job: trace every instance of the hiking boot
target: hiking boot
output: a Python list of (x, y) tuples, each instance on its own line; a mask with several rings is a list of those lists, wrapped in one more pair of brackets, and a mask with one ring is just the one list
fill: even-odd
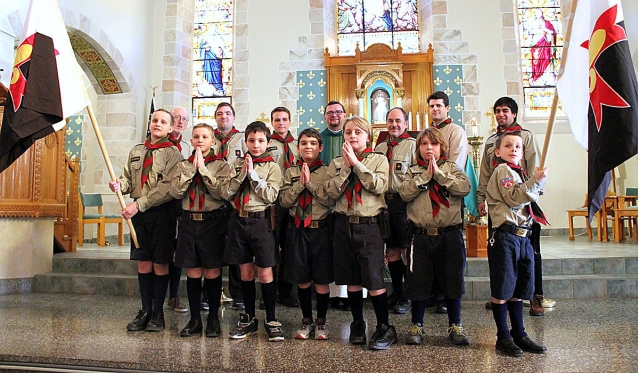
[(470, 344), (470, 341), (461, 323), (459, 324), (451, 324), (448, 330), (448, 335), (450, 340), (454, 345), (461, 346), (465, 346)]
[(408, 330), (408, 334), (405, 338), (405, 343), (408, 345), (420, 345), (425, 337), (425, 333), (422, 324), (418, 323), (412, 325)]
[(156, 313), (154, 312), (151, 317), (151, 318), (148, 323), (145, 330), (148, 332), (155, 332), (163, 330), (165, 326), (164, 316), (163, 313)]
[(408, 299), (402, 296), (398, 299), (396, 304), (394, 308), (394, 313), (399, 314), (407, 314), (410, 310), (412, 304), (411, 300)]
[(282, 324), (279, 321), (275, 320), (268, 322), (264, 321), (264, 326), (268, 336), (269, 341), (272, 342), (277, 342), (282, 341), (284, 340), (284, 336), (281, 329)]
[(143, 310), (139, 310), (138, 314), (136, 316), (133, 321), (129, 322), (127, 325), (127, 331), (137, 331), (144, 330), (146, 327), (149, 321), (151, 316), (149, 312)]
[(530, 307), (529, 314), (532, 316), (544, 316), (544, 311), (543, 302), (544, 298), (543, 295), (535, 295), (531, 301), (530, 303)]
[(237, 324), (233, 329), (229, 331), (229, 339), (244, 339), (247, 335), (256, 333), (258, 329), (258, 319), (254, 317), (251, 319), (249, 315), (245, 313), (240, 313), (240, 319)]
[(172, 298), (168, 300), (167, 305), (168, 307), (173, 309), (174, 312), (180, 313), (184, 313), (188, 311), (188, 307), (182, 303), (180, 299), (177, 296), (176, 298)]
[(297, 339), (304, 340), (308, 339), (312, 336), (314, 335), (315, 329), (315, 325), (312, 320), (313, 319), (304, 319), (303, 318), (301, 327), (297, 330), (295, 338)]
[(383, 350), (387, 349), (394, 343), (398, 343), (398, 338), (394, 326), (382, 324), (378, 326), (369, 343), (367, 348), (374, 350)]
[(357, 345), (361, 345), (366, 344), (366, 321), (355, 321), (350, 324), (350, 328), (349, 343)]
[(328, 340), (329, 338), (329, 334), (326, 323), (325, 319), (317, 319), (315, 325), (315, 339), (318, 340)]

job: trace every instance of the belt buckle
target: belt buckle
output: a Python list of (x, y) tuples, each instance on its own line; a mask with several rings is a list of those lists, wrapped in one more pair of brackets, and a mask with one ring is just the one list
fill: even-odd
[(385, 194), (385, 198), (388, 200), (391, 200), (395, 198), (395, 194), (392, 194), (388, 193), (390, 194)]
[(201, 213), (191, 213), (191, 220), (196, 221), (203, 221), (203, 214)]
[(528, 233), (528, 230), (523, 228), (516, 228), (514, 234), (520, 237), (526, 237)]
[(357, 224), (361, 221), (360, 220), (359, 216), (349, 216), (348, 221), (350, 222), (348, 223), (353, 223)]
[(433, 236), (437, 236), (439, 234), (438, 229), (439, 228), (426, 228), (427, 234), (428, 235)]
[(311, 221), (310, 226), (308, 227), (315, 229), (319, 228), (319, 222), (317, 221)]
[(248, 218), (249, 216), (249, 212), (242, 210), (238, 212), (240, 217), (244, 218)]

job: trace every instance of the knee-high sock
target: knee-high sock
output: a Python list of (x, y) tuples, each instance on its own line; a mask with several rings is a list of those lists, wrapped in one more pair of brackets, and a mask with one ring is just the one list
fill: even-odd
[(534, 252), (534, 274), (535, 278), (534, 285), (534, 295), (543, 295), (543, 286), (542, 263), (542, 258), (540, 252)]
[(330, 293), (322, 294), (316, 292), (317, 308), (317, 318), (320, 319), (326, 319), (329, 302)]
[(388, 297), (386, 292), (382, 293), (382, 294), (374, 296), (371, 295), (371, 299), (375, 313), (377, 321), (377, 326), (385, 325), (389, 325), (388, 301)]
[(190, 315), (191, 319), (201, 319), (201, 315), (200, 308), (201, 306), (200, 301), (201, 297), (202, 285), (201, 278), (195, 278), (187, 277), (187, 293), (190, 311)]
[(153, 279), (154, 295), (154, 305), (153, 307), (154, 313), (163, 313), (163, 308), (169, 281), (169, 275), (159, 275), (155, 274)]
[(421, 300), (417, 301), (413, 300), (412, 303), (411, 311), (412, 313), (411, 318), (411, 322), (414, 324), (422, 324), (423, 326), (423, 321), (425, 312), (426, 300)]
[(461, 309), (461, 298), (457, 298), (453, 299), (445, 297), (447, 308), (447, 312), (449, 321), (449, 325), (453, 324), (457, 324), (461, 323), (460, 319)]
[(178, 297), (179, 284), (181, 279), (182, 270), (179, 266), (178, 268), (173, 262), (169, 262), (169, 274), (170, 278), (169, 287), (169, 299), (176, 298)]
[(497, 328), (497, 339), (500, 340), (511, 338), (511, 336), (508, 327), (508, 304), (502, 304), (492, 303), (492, 310), (494, 318)]
[(241, 285), (243, 297), (245, 308), (245, 313), (249, 315), (251, 318), (255, 317), (255, 301), (256, 295), (255, 284), (255, 280), (246, 281), (242, 280)]
[(388, 263), (388, 266), (392, 282), (393, 294), (400, 296), (404, 296), (404, 285), (403, 281), (405, 273), (405, 266), (401, 258), (399, 260)]
[(523, 319), (523, 303), (520, 299), (520, 301), (511, 301), (507, 302), (507, 306), (512, 328), (510, 334), (514, 337), (524, 337), (527, 335), (525, 331)]
[(209, 303), (209, 312), (207, 320), (218, 320), (219, 318), (218, 314), (220, 306), (220, 301), (222, 290), (222, 279), (221, 275), (213, 279), (204, 278), (204, 285), (205, 293)]
[(360, 290), (355, 292), (347, 291), (348, 299), (350, 304), (353, 321), (364, 321), (363, 314), (363, 292), (364, 291)]
[(276, 285), (274, 281), (267, 283), (261, 283), (262, 296), (264, 303), (266, 314), (266, 322), (276, 321), (275, 315), (276, 295)]
[(152, 313), (153, 295), (153, 279), (154, 275), (152, 271), (148, 273), (138, 273), (138, 277), (139, 287), (142, 305), (142, 309), (147, 312)]
[(310, 286), (305, 289), (298, 287), (298, 295), (300, 307), (302, 312), (303, 318), (308, 319), (312, 319), (312, 290)]

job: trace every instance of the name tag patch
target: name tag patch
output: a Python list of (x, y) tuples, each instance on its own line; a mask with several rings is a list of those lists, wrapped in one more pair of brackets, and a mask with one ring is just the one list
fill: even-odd
[(131, 162), (135, 162), (140, 161), (140, 156), (136, 156), (131, 158)]
[(508, 189), (511, 188), (514, 184), (514, 182), (512, 177), (507, 177), (503, 179), (502, 178), (500, 182), (502, 186), (503, 187)]

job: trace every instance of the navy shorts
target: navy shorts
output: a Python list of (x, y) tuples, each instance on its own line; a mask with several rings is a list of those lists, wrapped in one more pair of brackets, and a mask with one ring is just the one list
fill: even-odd
[(140, 261), (151, 261), (158, 264), (168, 264), (173, 261), (173, 257), (175, 246), (176, 221), (174, 217), (173, 208), (173, 200), (151, 208), (143, 212), (139, 211), (131, 219), (135, 230), (140, 247), (136, 249), (132, 240), (130, 259)]
[(452, 299), (460, 298), (465, 293), (464, 270), (466, 263), (466, 252), (461, 227), (455, 227), (454, 229), (435, 235), (429, 235), (421, 233), (416, 235), (412, 247), (407, 250), (408, 265), (406, 271), (406, 298), (413, 300), (425, 300), (436, 294), (440, 294)]
[(208, 212), (211, 218), (204, 220), (196, 221), (183, 217), (180, 219), (175, 260), (176, 267), (185, 268), (203, 268), (208, 269), (217, 268), (221, 268), (223, 264), (223, 256), (225, 245), (225, 238), (220, 232), (220, 220), (219, 211)]
[(268, 268), (277, 264), (278, 256), (275, 240), (275, 232), (269, 232), (268, 227), (268, 222), (266, 218), (247, 218), (239, 217), (237, 210), (234, 209), (229, 220), (226, 246), (224, 252), (224, 262), (228, 264), (244, 264), (254, 262), (257, 267), (264, 268)]
[(494, 243), (488, 245), (488, 257), (490, 276), (491, 297), (501, 300), (508, 300), (512, 298), (527, 299), (532, 299), (534, 288), (534, 261), (533, 250), (528, 237), (520, 237), (510, 233), (505, 232), (499, 229), (494, 229), (493, 232)]
[(281, 263), (284, 270), (284, 280), (292, 284), (298, 284), (307, 283), (312, 281), (316, 284), (329, 284), (334, 281), (333, 272), (333, 250), (329, 235), (329, 229), (326, 219), (316, 223), (319, 227), (315, 228), (308, 227), (304, 228), (296, 228), (294, 222), (289, 223), (287, 231), (287, 246), (286, 260)]
[(403, 201), (398, 196), (395, 198), (386, 200), (390, 219), (390, 230), (391, 234), (390, 238), (386, 239), (386, 248), (397, 248), (406, 249), (405, 244), (408, 233), (407, 203)]
[(379, 290), (385, 288), (383, 274), (385, 265), (384, 260), (384, 243), (378, 223), (364, 224), (349, 223), (347, 215), (336, 214), (333, 245), (334, 245), (334, 276), (336, 285), (361, 285), (370, 291)]

